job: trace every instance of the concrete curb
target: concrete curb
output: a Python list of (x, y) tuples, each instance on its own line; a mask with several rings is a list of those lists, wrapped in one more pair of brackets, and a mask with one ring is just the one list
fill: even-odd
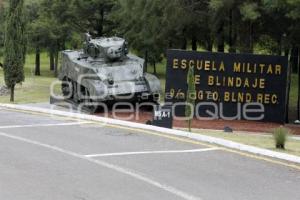
[(19, 105), (9, 104), (0, 104), (0, 107), (18, 110), (35, 112), (53, 115), (78, 119), (83, 120), (87, 120), (104, 123), (105, 124), (119, 125), (121, 126), (140, 129), (158, 132), (170, 135), (184, 137), (207, 143), (218, 145), (229, 148), (258, 155), (265, 156), (277, 159), (285, 160), (286, 161), (300, 164), (300, 157), (284, 153), (282, 153), (251, 146), (242, 144), (226, 140), (212, 137), (178, 130), (162, 128), (153, 126), (130, 122), (90, 115), (76, 113), (72, 113), (63, 111), (32, 107)]

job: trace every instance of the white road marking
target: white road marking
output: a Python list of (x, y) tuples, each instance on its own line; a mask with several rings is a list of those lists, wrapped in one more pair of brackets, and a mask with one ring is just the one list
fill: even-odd
[(23, 125), (12, 125), (4, 126), (0, 126), (0, 129), (5, 129), (22, 128), (29, 128), (40, 127), (44, 127), (61, 126), (70, 126), (79, 125), (88, 124), (92, 124), (92, 122), (74, 122), (70, 123), (60, 123), (54, 124), (56, 123), (52, 124), (39, 124)]
[(119, 156), (137, 155), (150, 154), (170, 154), (187, 153), (192, 153), (203, 152), (219, 150), (221, 148), (204, 148), (202, 149), (198, 149), (186, 150), (182, 150), (164, 151), (150, 151), (134, 152), (130, 152), (112, 153), (98, 154), (84, 155), (89, 158), (102, 157)]
[(67, 150), (54, 146), (46, 144), (20, 137), (16, 136), (14, 136), (1, 132), (0, 131), (0, 136), (15, 140), (45, 148), (71, 156), (77, 158), (93, 163), (98, 165), (115, 171), (126, 175), (149, 184), (174, 195), (182, 198), (186, 200), (201, 200), (201, 198), (191, 195), (185, 192), (168, 185), (159, 182), (150, 178), (145, 175), (142, 175), (132, 170), (128, 169), (102, 161), (86, 157), (86, 156), (78, 154), (74, 152)]

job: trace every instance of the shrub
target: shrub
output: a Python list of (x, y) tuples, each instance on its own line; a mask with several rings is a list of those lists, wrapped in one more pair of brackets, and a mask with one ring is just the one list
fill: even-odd
[(283, 127), (278, 128), (274, 129), (273, 134), (274, 139), (275, 143), (277, 149), (285, 149), (285, 145), (289, 134), (289, 130)]

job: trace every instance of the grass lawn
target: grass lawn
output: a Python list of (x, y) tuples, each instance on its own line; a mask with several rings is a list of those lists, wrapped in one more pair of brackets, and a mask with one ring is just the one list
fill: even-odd
[(228, 140), (244, 144), (258, 147), (284, 153), (292, 154), (298, 156), (300, 156), (300, 140), (296, 140), (291, 138), (289, 138), (286, 144), (286, 150), (279, 150), (275, 148), (274, 140), (272, 136), (268, 135), (264, 135), (241, 133), (225, 133), (220, 131), (200, 130), (193, 130), (194, 133), (198, 133), (200, 134), (214, 137)]
[[(25, 82), (16, 86), (15, 95), (15, 103), (21, 104), (28, 103), (32, 103), (45, 102), (49, 101), (50, 93), (50, 86), (52, 82), (56, 80), (53, 74), (49, 69), (49, 59), (47, 54), (43, 53), (41, 56), (41, 72), (42, 76), (39, 77), (34, 75), (35, 59), (35, 55), (30, 53), (27, 57), (25, 66), (24, 71), (25, 69)], [(0, 96), (0, 103), (9, 103), (9, 96)], [(4, 69), (0, 69), (0, 85), (4, 85), (3, 70)]]

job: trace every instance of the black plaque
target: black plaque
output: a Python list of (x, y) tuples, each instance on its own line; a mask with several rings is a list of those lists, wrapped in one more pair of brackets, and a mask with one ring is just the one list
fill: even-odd
[(153, 116), (153, 125), (156, 126), (167, 128), (173, 129), (173, 124), (172, 107), (170, 106), (156, 106), (154, 110)]
[[(196, 87), (196, 105), (203, 104), (194, 112), (200, 117), (212, 117), (207, 111), (218, 114), (219, 118), (228, 119), (249, 120), (256, 119), (260, 116), (264, 117), (259, 120), (262, 121), (283, 123), (285, 119), (287, 90), (287, 81), (288, 61), (287, 57), (246, 54), (213, 53), (209, 52), (200, 52), (176, 50), (168, 50), (167, 57), (166, 86), (166, 97), (165, 101), (172, 104), (186, 101), (187, 81), (187, 74), (189, 66), (194, 66)], [(259, 108), (253, 103), (258, 103), (264, 106), (264, 111), (262, 115), (262, 111), (251, 113), (247, 113), (247, 117), (243, 115), (245, 108), (254, 109)], [(176, 116), (183, 116), (184, 112), (185, 106), (176, 106), (175, 112)], [(205, 103), (212, 103), (217, 106), (217, 113), (214, 105), (205, 105)], [(239, 117), (235, 118), (236, 114), (241, 114)]]

